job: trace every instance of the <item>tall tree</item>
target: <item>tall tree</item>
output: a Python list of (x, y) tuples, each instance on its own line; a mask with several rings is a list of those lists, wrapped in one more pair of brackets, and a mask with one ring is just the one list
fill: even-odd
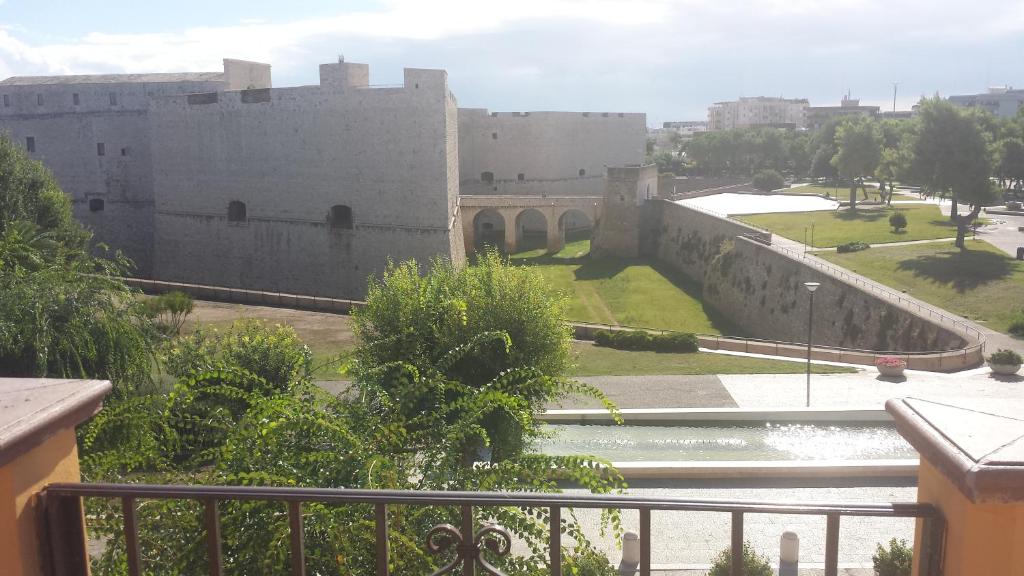
[[(965, 249), (964, 239), (971, 224), (979, 215), (982, 207), (992, 204), (997, 197), (990, 178), (992, 169), (986, 138), (974, 115), (965, 113), (948, 102), (936, 97), (922, 102), (920, 106), (920, 128), (913, 143), (914, 165), (913, 171), (929, 193), (950, 197), (952, 202), (950, 219), (957, 225), (956, 247)], [(959, 204), (965, 204), (970, 208), (967, 214), (959, 214)]]
[(850, 181), (850, 210), (856, 210), (856, 191), (858, 184), (863, 187), (863, 178), (874, 174), (882, 156), (882, 134), (874, 120), (864, 118), (849, 118), (836, 129), (836, 138), (837, 152), (831, 161), (841, 177)]

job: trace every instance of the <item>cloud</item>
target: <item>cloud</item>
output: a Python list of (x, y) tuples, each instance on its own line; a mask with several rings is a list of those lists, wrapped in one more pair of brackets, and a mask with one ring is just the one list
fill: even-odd
[(373, 83), (396, 81), (402, 66), (446, 68), (461, 103), (507, 109), (545, 108), (647, 110), (657, 117), (701, 117), (708, 102), (744, 95), (781, 94), (834, 101), (849, 88), (866, 100), (885, 101), (894, 81), (901, 81), (900, 96), (983, 87), (989, 70), (995, 83), (1023, 81), (1002, 76), (1020, 73), (1012, 55), (1024, 52), (1024, 1), (998, 0), (968, 3), (954, 0), (568, 0), (382, 0), (379, 10), (341, 10), (329, 18), (298, 18), (288, 21), (246, 18), (233, 25), (192, 27), (164, 32), (110, 33), (98, 30), (69, 40), (47, 41), (32, 31), (0, 26), (0, 75), (203, 70), (219, 70), (223, 56), (273, 63), (276, 86), (315, 81), (316, 63), (333, 60), (340, 51), (350, 60), (370, 63)]

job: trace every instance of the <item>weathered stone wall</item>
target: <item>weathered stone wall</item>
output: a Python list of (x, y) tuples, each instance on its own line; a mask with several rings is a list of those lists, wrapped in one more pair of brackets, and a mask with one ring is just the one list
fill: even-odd
[[(491, 112), (476, 108), (460, 108), (459, 113), (459, 154), (460, 180), (463, 194), (539, 195), (560, 196), (599, 196), (605, 194), (603, 177), (606, 166), (640, 165), (646, 156), (646, 115), (637, 113), (525, 112)], [(493, 182), (484, 182), (481, 175), (486, 172), (493, 174)]]
[(644, 225), (644, 252), (672, 266), (698, 282), (702, 281), (713, 258), (717, 256), (723, 243), (738, 236), (749, 235), (769, 239), (770, 234), (736, 221), (716, 217), (687, 206), (664, 200), (650, 202)]
[[(151, 110), (156, 208), (155, 275), (158, 279), (338, 297), (362, 297), (368, 275), (382, 272), (389, 257), (397, 261), (414, 258), (424, 261), (436, 255), (463, 259), (461, 228), (455, 214), (458, 192), (456, 111), (444, 71), (406, 69), (404, 87), (369, 88), (361, 84), (360, 64), (336, 64), (320, 70), (327, 81), (323, 86), (272, 89), (247, 100), (247, 91), (216, 93), (212, 98), (174, 97), (154, 99)], [(351, 208), (351, 228), (330, 225), (332, 205)], [(228, 205), (235, 200), (246, 203), (246, 222), (228, 222)]]
[[(93, 231), (96, 240), (121, 250), (135, 262), (138, 276), (149, 276), (152, 270), (153, 194), (148, 106), (151, 97), (218, 89), (224, 85), (218, 80), (164, 82), (115, 82), (84, 84), (69, 82), (34, 84), (0, 84), (0, 94), (7, 97), (8, 107), (0, 100), (0, 132), (4, 132), (17, 144), (27, 148), (28, 138), (32, 138), (34, 150), (28, 155), (43, 162), (53, 173), (63, 190), (71, 196), (76, 217)], [(89, 200), (103, 200), (103, 210), (89, 210)]]
[(810, 298), (803, 282), (821, 282), (815, 295), (813, 336), (815, 344), (868, 350), (915, 351), (951, 350), (968, 344), (965, 338), (951, 329), (921, 317), (898, 305), (754, 240), (768, 235), (741, 224), (667, 201), (653, 202), (647, 249), (660, 260), (702, 284), (704, 301), (752, 337), (793, 342), (806, 342)]

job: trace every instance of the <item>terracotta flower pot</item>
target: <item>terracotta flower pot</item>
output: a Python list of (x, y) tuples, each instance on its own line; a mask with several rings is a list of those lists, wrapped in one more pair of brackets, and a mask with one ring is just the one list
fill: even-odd
[(880, 375), (887, 377), (895, 377), (904, 376), (905, 367), (903, 366), (876, 365)]

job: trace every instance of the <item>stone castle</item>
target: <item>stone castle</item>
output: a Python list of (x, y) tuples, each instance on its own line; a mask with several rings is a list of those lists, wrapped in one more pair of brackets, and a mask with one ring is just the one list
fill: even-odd
[(370, 86), (368, 65), (342, 62), (321, 65), (319, 85), (272, 89), (270, 65), (226, 59), (222, 72), (29, 77), (14, 77), (0, 82), (0, 129), (49, 167), (72, 200), (76, 217), (95, 232), (96, 239), (122, 251), (136, 262), (138, 276), (173, 281), (337, 297), (362, 297), (368, 275), (381, 273), (389, 259), (466, 258), (459, 195), (604, 196), (606, 167), (639, 165), (645, 156), (645, 114), (560, 112), (489, 113), (482, 109), (458, 109), (444, 70), (405, 69), (402, 86)]

